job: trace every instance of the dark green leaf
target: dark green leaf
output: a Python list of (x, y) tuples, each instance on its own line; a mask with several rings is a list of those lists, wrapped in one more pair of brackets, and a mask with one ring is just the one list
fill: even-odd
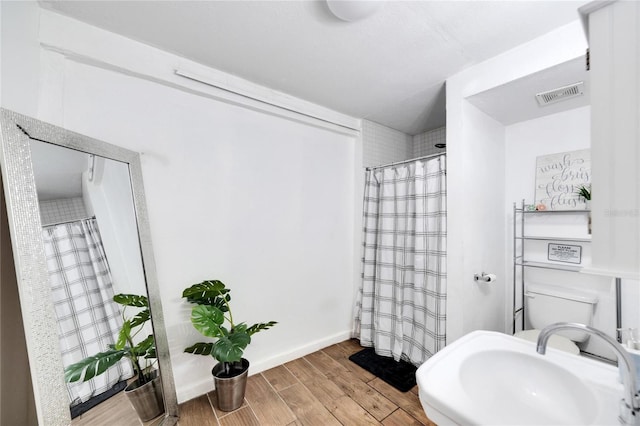
[(265, 323), (261, 323), (255, 324), (248, 328), (247, 332), (250, 336), (260, 331), (265, 330), (274, 326), (274, 325), (278, 323), (276, 321), (272, 321)]
[(239, 333), (233, 333), (219, 339), (213, 344), (212, 355), (220, 362), (235, 362), (241, 359), (244, 350), (250, 342), (251, 340), (250, 336), (244, 332)]
[(207, 280), (183, 290), (183, 297), (187, 299), (188, 302), (198, 304), (214, 306), (225, 312), (228, 310), (224, 300), (228, 302), (231, 298), (228, 294), (229, 290), (225, 288), (224, 284), (220, 281), (216, 280)]
[(65, 368), (65, 379), (67, 382), (86, 381), (105, 372), (110, 367), (116, 364), (125, 354), (125, 352), (121, 350), (109, 350), (87, 358), (77, 363), (71, 365)]
[(134, 317), (131, 321), (131, 328), (136, 327), (141, 325), (147, 322), (150, 318), (150, 313), (149, 309), (145, 309), (134, 316)]
[(205, 305), (199, 305), (192, 308), (191, 321), (194, 327), (197, 330), (205, 336), (210, 337), (220, 337), (224, 334), (221, 329), (221, 325), (224, 321), (224, 315), (222, 311), (216, 307)]
[(234, 328), (230, 331), (230, 334), (237, 333), (246, 333), (247, 331), (247, 325), (244, 323), (239, 323), (241, 324), (236, 324)]
[(189, 347), (185, 348), (184, 352), (201, 355), (210, 355), (212, 350), (213, 344), (214, 343), (205, 343), (199, 342)]
[(116, 294), (113, 299), (117, 303), (127, 306), (138, 307), (148, 307), (148, 301), (147, 297), (139, 295), (125, 294)]
[(576, 194), (582, 197), (586, 200), (591, 200), (591, 186), (589, 185), (590, 186), (581, 185), (576, 192)]
[(132, 353), (136, 356), (146, 356), (149, 350), (155, 343), (153, 335), (149, 335), (149, 336), (140, 342), (132, 349)]

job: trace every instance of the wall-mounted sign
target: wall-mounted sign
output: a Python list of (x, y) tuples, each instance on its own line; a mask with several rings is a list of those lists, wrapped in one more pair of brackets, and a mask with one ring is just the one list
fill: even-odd
[(563, 262), (577, 264), (581, 264), (581, 253), (582, 247), (577, 245), (572, 245), (549, 243), (548, 246), (548, 260), (553, 261)]
[(591, 178), (590, 149), (581, 150), (541, 156), (536, 158), (536, 174), (535, 205), (545, 205), (546, 210), (577, 210), (586, 209), (585, 200), (576, 193), (581, 186), (591, 184)]

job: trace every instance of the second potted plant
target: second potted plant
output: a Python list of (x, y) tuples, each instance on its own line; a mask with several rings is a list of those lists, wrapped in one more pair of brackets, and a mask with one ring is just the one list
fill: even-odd
[(242, 358), (243, 352), (251, 341), (251, 335), (271, 327), (277, 322), (258, 323), (248, 326), (244, 323), (235, 322), (231, 311), (229, 290), (220, 280), (207, 280), (185, 289), (182, 296), (190, 303), (195, 304), (191, 312), (191, 321), (195, 329), (206, 337), (215, 338), (216, 342), (200, 342), (186, 348), (185, 352), (201, 355), (210, 355), (218, 361), (212, 371), (214, 379), (219, 409), (223, 411), (232, 411), (240, 407), (243, 403), (248, 373), (249, 363), (246, 359)]
[[(125, 393), (142, 421), (148, 421), (158, 416), (164, 412), (164, 403), (162, 387), (158, 371), (152, 368), (156, 360), (155, 340), (152, 334), (135, 344), (134, 339), (137, 334), (144, 330), (144, 325), (151, 319), (147, 296), (125, 294), (116, 294), (112, 300), (123, 306), (123, 323), (116, 343), (109, 346), (108, 350), (86, 358), (65, 368), (65, 378), (67, 382), (86, 381), (105, 372), (109, 368), (117, 364), (123, 357), (129, 359), (136, 375), (135, 380), (131, 381), (125, 389)], [(125, 316), (126, 306), (142, 309), (129, 319)]]
[(577, 189), (576, 193), (577, 195), (585, 200), (586, 208), (588, 210), (590, 209), (591, 193), (591, 186), (589, 185), (582, 185)]

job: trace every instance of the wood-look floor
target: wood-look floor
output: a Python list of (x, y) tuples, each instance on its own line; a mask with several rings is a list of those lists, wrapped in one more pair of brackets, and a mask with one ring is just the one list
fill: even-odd
[(124, 393), (120, 392), (83, 414), (73, 419), (70, 426), (156, 426), (160, 424), (162, 416), (156, 418), (147, 422), (141, 422), (135, 410)]
[(370, 425), (403, 426), (423, 425), (436, 426), (426, 416), (419, 401), (416, 387), (404, 394), (347, 359), (350, 355), (362, 349), (356, 340), (348, 340), (258, 374), (249, 377), (243, 407), (230, 413), (222, 412), (215, 407), (215, 391), (181, 404), (178, 426), (269, 426), (310, 425), (314, 426), (337, 425)]

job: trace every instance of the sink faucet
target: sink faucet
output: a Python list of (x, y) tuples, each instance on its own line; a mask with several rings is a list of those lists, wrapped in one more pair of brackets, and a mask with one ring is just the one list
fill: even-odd
[(537, 352), (543, 356), (546, 352), (547, 342), (551, 335), (559, 331), (574, 330), (585, 332), (597, 336), (607, 342), (617, 355), (618, 363), (625, 389), (624, 397), (621, 402), (619, 419), (621, 423), (631, 425), (640, 424), (640, 398), (636, 392), (636, 372), (634, 363), (628, 353), (615, 339), (596, 329), (579, 323), (561, 323), (550, 324), (540, 332), (537, 342)]

